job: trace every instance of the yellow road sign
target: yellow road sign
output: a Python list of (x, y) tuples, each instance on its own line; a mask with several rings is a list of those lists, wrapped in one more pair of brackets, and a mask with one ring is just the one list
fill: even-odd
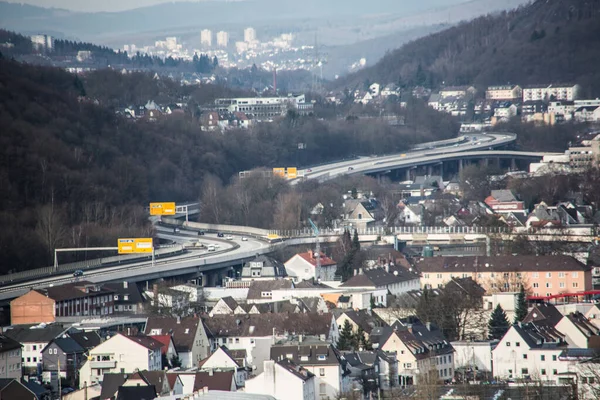
[(297, 177), (297, 168), (295, 167), (288, 167), (287, 170), (287, 178), (290, 179), (296, 179)]
[(274, 176), (285, 177), (285, 168), (273, 168), (273, 174)]
[(118, 253), (121, 254), (144, 253), (152, 253), (153, 249), (153, 238), (118, 238)]
[(175, 215), (176, 213), (176, 207), (175, 202), (157, 202), (155, 203), (150, 203), (150, 215)]

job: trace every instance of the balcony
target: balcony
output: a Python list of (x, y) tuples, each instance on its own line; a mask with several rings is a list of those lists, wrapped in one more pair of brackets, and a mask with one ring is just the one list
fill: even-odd
[(91, 361), (90, 364), (90, 368), (95, 369), (111, 369), (116, 368), (116, 360), (113, 360), (109, 361)]

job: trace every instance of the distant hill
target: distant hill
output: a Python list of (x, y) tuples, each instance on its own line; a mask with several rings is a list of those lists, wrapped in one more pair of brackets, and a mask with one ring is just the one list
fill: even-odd
[(510, 82), (524, 84), (555, 82), (578, 82), (585, 88), (584, 96), (600, 96), (600, 71), (597, 67), (600, 63), (600, 0), (538, 0), (526, 6), (494, 16), (484, 16), (411, 42), (388, 54), (375, 65), (345, 77), (335, 82), (337, 88), (349, 87), (369, 81), (384, 83), (398, 83), (402, 85), (424, 85), (429, 86), (473, 84), (480, 85), (500, 84)]

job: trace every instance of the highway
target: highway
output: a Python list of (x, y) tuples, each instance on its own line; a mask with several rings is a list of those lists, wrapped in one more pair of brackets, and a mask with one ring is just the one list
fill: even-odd
[[(374, 157), (362, 157), (358, 159), (339, 162), (302, 170), (298, 173), (305, 179), (317, 179), (324, 180), (333, 178), (341, 175), (373, 173), (385, 169), (411, 166), (436, 161), (436, 156), (439, 160), (458, 158), (460, 153), (469, 152), (472, 156), (474, 152), (487, 152), (491, 149), (507, 145), (516, 141), (516, 135), (509, 133), (474, 133), (465, 136), (465, 140), (451, 142), (441, 145), (434, 145), (438, 142), (423, 143), (409, 151), (398, 154)], [(295, 185), (301, 179), (290, 181)]]
[(215, 252), (209, 252), (205, 249), (191, 250), (183, 254), (162, 259), (156, 260), (154, 264), (150, 261), (139, 262), (84, 271), (84, 276), (76, 278), (71, 274), (58, 275), (13, 285), (8, 285), (0, 288), (0, 300), (15, 298), (25, 293), (32, 288), (41, 288), (75, 282), (82, 280), (98, 283), (125, 280), (132, 280), (142, 276), (152, 279), (152, 275), (170, 275), (175, 275), (184, 270), (210, 270), (220, 268), (223, 263), (231, 263), (265, 253), (270, 250), (270, 244), (264, 241), (257, 240), (249, 237), (243, 241), (241, 236), (234, 235), (232, 241), (216, 237), (216, 234), (208, 234), (199, 237), (196, 232), (183, 229), (174, 234), (172, 228), (166, 228), (157, 225), (158, 237), (164, 239), (172, 240), (181, 245), (200, 241), (206, 245), (211, 244), (219, 246)]

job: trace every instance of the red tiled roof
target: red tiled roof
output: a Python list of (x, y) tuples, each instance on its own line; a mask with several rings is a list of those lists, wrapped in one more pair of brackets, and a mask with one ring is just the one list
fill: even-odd
[(169, 345), (172, 339), (173, 338), (169, 335), (152, 335), (148, 336), (163, 344), (162, 348), (161, 349), (161, 354), (166, 354), (168, 350)]
[[(300, 253), (296, 254), (312, 265), (316, 267), (317, 263), (317, 260), (315, 256), (314, 257), (315, 253), (311, 251), (303, 253)], [(320, 260), (321, 266), (327, 266), (336, 265), (336, 262), (332, 259), (321, 252), (320, 255)]]

